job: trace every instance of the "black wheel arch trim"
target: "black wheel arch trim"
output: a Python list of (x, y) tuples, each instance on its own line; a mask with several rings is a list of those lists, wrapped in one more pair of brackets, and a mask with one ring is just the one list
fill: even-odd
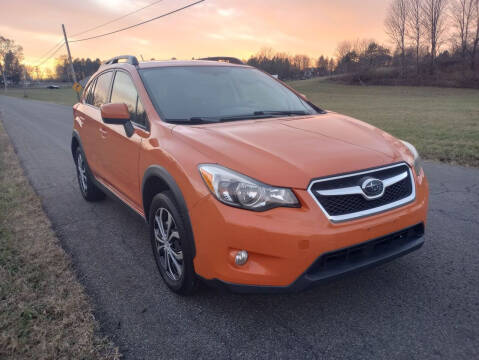
[(74, 154), (75, 149), (73, 147), (73, 141), (76, 140), (81, 148), (83, 149), (83, 147), (81, 139), (79, 134), (77, 130), (74, 129), (72, 133), (71, 146), (72, 156), (75, 157), (75, 152)]
[(173, 195), (176, 203), (183, 218), (184, 224), (191, 237), (193, 249), (193, 256), (196, 256), (196, 249), (193, 231), (188, 209), (182, 192), (174, 178), (164, 167), (157, 165), (153, 165), (148, 167), (144, 174), (141, 186), (141, 190), (143, 203), (143, 207), (145, 215), (145, 219), (149, 224), (149, 209), (146, 208), (146, 204), (144, 196), (145, 189), (144, 189), (146, 182), (152, 178), (157, 178), (162, 181), (168, 186), (169, 190)]

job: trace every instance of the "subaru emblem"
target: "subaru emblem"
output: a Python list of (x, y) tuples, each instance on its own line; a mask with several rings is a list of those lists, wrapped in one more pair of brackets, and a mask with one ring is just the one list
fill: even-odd
[(383, 182), (379, 179), (369, 177), (367, 178), (362, 180), (361, 184), (360, 186), (365, 197), (370, 200), (379, 198), (383, 196), (384, 192), (384, 186)]

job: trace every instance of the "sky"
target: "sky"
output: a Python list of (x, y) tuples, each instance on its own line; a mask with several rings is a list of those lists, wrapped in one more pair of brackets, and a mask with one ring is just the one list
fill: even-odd
[[(172, 15), (126, 31), (102, 38), (71, 44), (72, 56), (106, 59), (121, 54), (132, 54), (145, 59), (169, 59), (173, 57), (187, 59), (210, 56), (232, 56), (244, 59), (266, 47), (292, 54), (305, 54), (315, 58), (321, 55), (334, 56), (337, 45), (340, 41), (366, 38), (386, 42), (384, 31), (384, 20), (389, 0), (206, 0), (197, 5)], [(69, 38), (74, 39), (73, 35), (104, 23), (152, 3), (157, 0), (0, 0), (0, 35), (12, 39), (24, 48), (25, 64), (34, 66), (38, 64), (46, 52), (62, 39), (61, 23), (65, 24)], [(157, 16), (188, 4), (195, 0), (164, 0), (157, 4), (126, 18), (77, 37), (92, 36), (115, 30)], [(53, 67), (54, 63), (52, 59), (43, 66)], [(67, 54), (63, 48), (56, 56)]]

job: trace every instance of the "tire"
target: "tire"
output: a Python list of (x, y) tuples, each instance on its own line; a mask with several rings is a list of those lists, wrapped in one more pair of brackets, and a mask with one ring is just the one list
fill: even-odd
[(171, 290), (176, 293), (182, 295), (191, 295), (196, 291), (198, 282), (194, 269), (193, 260), (194, 255), (193, 246), (193, 237), (189, 230), (185, 227), (185, 223), (171, 193), (169, 192), (163, 192), (154, 196), (150, 209), (149, 218), (150, 236), (154, 257), (159, 271), (164, 281)]
[(81, 148), (77, 147), (75, 154), (75, 162), (78, 182), (80, 189), (82, 195), (85, 200), (91, 202), (99, 201), (105, 198), (105, 194), (99, 189), (92, 179), (91, 173), (89, 170), (85, 155)]

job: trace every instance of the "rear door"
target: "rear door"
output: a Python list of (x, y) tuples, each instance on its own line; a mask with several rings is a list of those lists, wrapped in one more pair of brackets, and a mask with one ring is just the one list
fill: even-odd
[(74, 109), (75, 122), (79, 125), (77, 129), (79, 132), (83, 150), (86, 155), (87, 161), (91, 170), (96, 174), (97, 166), (96, 151), (94, 151), (95, 143), (98, 143), (98, 128), (95, 123), (95, 120), (91, 117), (92, 113), (93, 99), (92, 101), (96, 82), (96, 78), (94, 78), (85, 89), (81, 105), (75, 108)]
[(126, 104), (130, 113), (130, 118), (134, 128), (133, 135), (127, 136), (124, 125), (103, 124), (106, 128), (106, 132), (103, 139), (102, 154), (102, 161), (105, 172), (104, 178), (108, 184), (116, 190), (131, 205), (135, 207), (141, 206), (140, 187), (138, 170), (140, 149), (142, 139), (148, 135), (148, 125), (145, 112), (140, 100), (135, 86), (130, 76), (127, 72), (121, 70), (117, 70), (114, 77), (111, 93), (110, 103), (122, 103)]
[(100, 110), (101, 105), (108, 102), (113, 74), (111, 70), (102, 73), (95, 78), (88, 87), (82, 108), (81, 120), (82, 124), (82, 131), (81, 138), (86, 157), (90, 168), (96, 177), (102, 178), (104, 175), (104, 171), (102, 167), (101, 154), (102, 139), (104, 136), (104, 128)]

